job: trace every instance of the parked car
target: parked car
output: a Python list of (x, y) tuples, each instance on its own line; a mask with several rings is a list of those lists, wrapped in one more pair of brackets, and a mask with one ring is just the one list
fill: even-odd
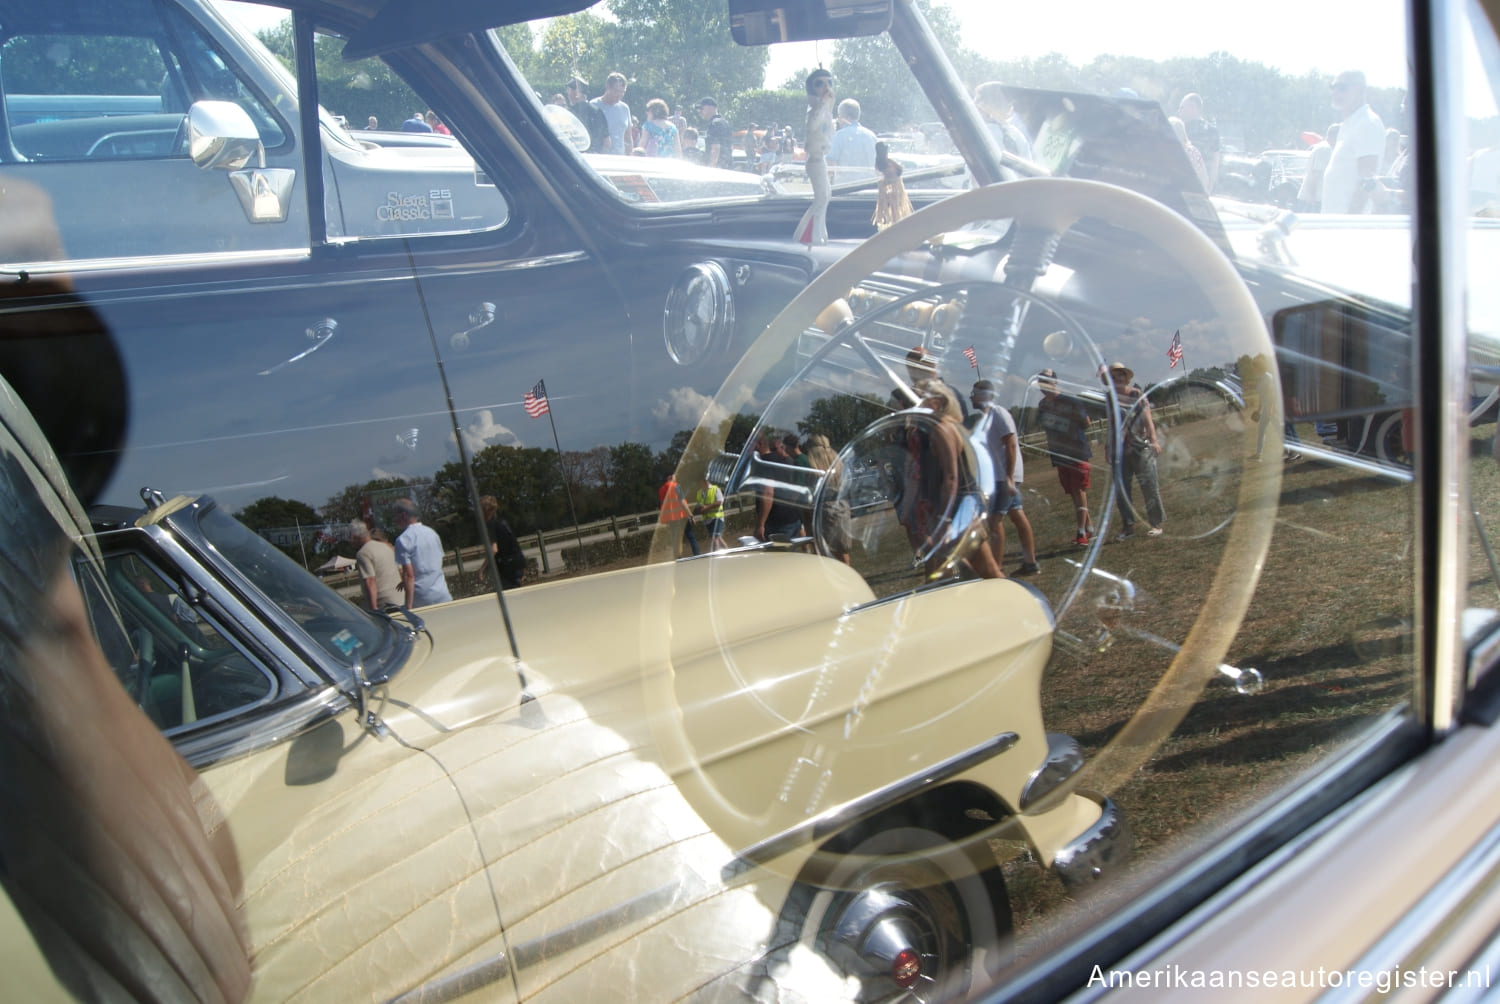
[[(294, 57), (284, 62), (205, 0), (58, 1), (0, 11), (0, 499), (1, 885), (10, 996), (118, 999), (1038, 999), (1219, 985), (1251, 997), (1482, 986), (1495, 949), (1493, 672), (1500, 576), (1488, 538), (1500, 486), (1490, 425), (1469, 423), (1475, 392), (1495, 385), (1485, 220), (1468, 216), (1466, 125), (1493, 117), (1494, 5), (1299, 5), (1296, 21), (1317, 51), (1261, 50), (1229, 12), (1202, 10), (1146, 37), (1137, 12), (1058, 7), (1032, 22), (993, 4), (742, 2), (570, 10), (578, 4), (286, 0)], [(757, 89), (768, 41), (817, 41), (840, 87), (880, 81), (859, 99), (873, 127), (938, 121), (971, 187), (885, 186), (837, 186), (819, 243), (808, 192), (580, 153), (570, 126), (538, 101), (576, 71), (597, 81), (617, 66), (558, 67), (555, 46), (586, 28), (629, 80), (625, 101), (696, 102), (704, 77), (648, 47), (690, 37), (726, 87)], [(1213, 115), (1244, 106), (1274, 136), (1321, 125), (1358, 80), (1321, 80), (1329, 64), (1361, 67), (1371, 113), (1413, 137), (1413, 216), (1333, 219), (1272, 239), (1205, 196), (1167, 114), (1193, 88)], [(455, 602), (366, 613), (328, 590), (269, 540), (304, 541), (303, 519), (386, 528), (404, 498), (442, 535)], [(580, 538), (565, 567), (521, 588), (493, 592), (485, 495), (514, 527), (552, 529), (652, 510), (669, 473), (686, 496), (711, 483), (747, 502), (730, 549), (679, 558), (682, 520), (660, 522), (647, 553)], [(370, 149), (320, 112), (320, 94), (353, 121), (394, 73), (453, 130), (456, 145)], [(1039, 176), (1009, 175), (957, 68), (1036, 75), (1003, 81)], [(985, 517), (1015, 444), (1021, 516)], [(1377, 420), (1376, 438), (1321, 451), (1320, 423)], [(1058, 25), (1100, 26), (1109, 53)]]

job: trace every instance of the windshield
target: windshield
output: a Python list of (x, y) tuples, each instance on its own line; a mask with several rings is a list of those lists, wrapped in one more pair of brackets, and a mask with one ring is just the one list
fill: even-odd
[[(1144, 192), (1209, 228), (1226, 227), (1219, 241), (1234, 253), (1404, 304), (1409, 257), (1403, 237), (1411, 178), (1403, 8), (1393, 0), (1380, 0), (1369, 16), (1390, 27), (1373, 46), (1342, 31), (1344, 8), (1274, 2), (1230, 35), (1194, 7), (1174, 2), (1150, 20), (1093, 1), (1075, 6), (1062, 32), (1051, 8), (972, 0), (916, 3), (956, 73), (950, 82), (972, 102), (1003, 161), (1000, 180), (1047, 174), (1109, 181)], [(812, 200), (808, 154), (823, 144), (835, 206), (860, 206), (871, 223), (880, 198), (877, 147), (897, 163), (915, 207), (973, 186), (975, 178), (951, 132), (954, 115), (933, 99), (943, 74), (900, 52), (890, 36), (744, 47), (733, 44), (723, 4), (684, 5), (664, 16), (655, 4), (608, 0), (581, 13), (501, 28), (496, 35), (542, 102), (571, 110), (578, 121), (566, 130), (597, 172), (614, 182), (624, 162), (597, 160), (597, 154), (725, 169), (772, 180), (774, 197)], [(1374, 215), (1389, 222), (1355, 257), (1324, 238), (1331, 217)], [(808, 80), (820, 68), (832, 73), (831, 142), (819, 139), (818, 112), (809, 113)], [(1477, 210), (1495, 197), (1476, 173), (1472, 195)], [(1336, 157), (1338, 122), (1358, 129)], [(703, 190), (701, 198), (735, 198), (743, 193)]]
[(197, 525), (212, 548), (309, 636), (341, 666), (351, 665), (357, 656), (368, 665), (382, 650), (391, 634), (389, 626), (366, 615), (341, 596), (324, 586), (261, 536), (247, 529), (241, 522), (214, 506), (198, 515)]

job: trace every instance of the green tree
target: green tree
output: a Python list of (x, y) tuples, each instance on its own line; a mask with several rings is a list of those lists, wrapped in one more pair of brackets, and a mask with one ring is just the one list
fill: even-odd
[(5, 87), (10, 93), (149, 95), (159, 95), (166, 71), (158, 45), (150, 38), (130, 37), (34, 34), (9, 38), (3, 45)]
[[(840, 99), (852, 97), (860, 102), (862, 123), (877, 133), (895, 131), (907, 124), (935, 120), (937, 116), (900, 54), (886, 35), (842, 40), (836, 44), (830, 66), (836, 82), (836, 94)], [(957, 20), (949, 9), (926, 0), (917, 0), (917, 7), (924, 14), (945, 50), (952, 53), (961, 49)]]
[(293, 530), (300, 542), (290, 544), (280, 543), (284, 538), (279, 535), (273, 543), (286, 555), (300, 564), (314, 565), (313, 557), (317, 552), (316, 537), (323, 521), (313, 506), (299, 500), (271, 496), (257, 499), (235, 513), (236, 519), (255, 532)]
[[(381, 59), (374, 57), (345, 62), (342, 55), (346, 40), (337, 36), (319, 33), (314, 38), (314, 59), (317, 75), (319, 104), (332, 113), (344, 115), (353, 129), (361, 129), (370, 115), (375, 115), (383, 129), (394, 129), (414, 112), (426, 108), (427, 104)], [(295, 40), (290, 19), (256, 33), (261, 42), (291, 69), (295, 69)]]
[(291, 526), (295, 525), (310, 526), (320, 525), (323, 521), (316, 509), (303, 501), (272, 496), (258, 499), (239, 510), (235, 515), (238, 520), (253, 530)]
[(659, 483), (665, 480), (668, 474), (676, 471), (685, 452), (694, 430), (690, 429), (682, 429), (675, 433), (667, 448), (656, 455), (653, 466), (653, 480)]
[(374, 520), (374, 526), (389, 529), (389, 523), (382, 523), (381, 518), (392, 500), (414, 493), (421, 495), (424, 485), (415, 486), (400, 478), (383, 478), (347, 486), (325, 502), (321, 510), (324, 520), (333, 523), (345, 523), (356, 518), (365, 519), (367, 511)]
[[(494, 30), (502, 46), (525, 78), (541, 91), (542, 64), (534, 36), (529, 25), (522, 23), (503, 26)], [(561, 90), (560, 86), (541, 93), (543, 102), (548, 99), (552, 91)]]
[[(518, 533), (569, 525), (570, 519), (556, 450), (517, 446), (490, 445), (473, 455), (471, 469), (479, 495), (494, 495), (501, 514)], [(450, 461), (436, 472), (435, 512), (456, 517), (452, 524), (459, 544), (469, 544), (477, 540), (474, 517), (475, 503), (469, 496), (462, 470), (457, 461)]]
[[(671, 106), (689, 106), (705, 94), (718, 97), (721, 112), (734, 124), (748, 121), (737, 104), (741, 95), (762, 86), (769, 54), (764, 46), (744, 47), (736, 45), (730, 36), (727, 4), (698, 0), (609, 0), (609, 8), (616, 21), (604, 27), (606, 66), (600, 68), (604, 74), (617, 69), (632, 81), (632, 95), (626, 96), (634, 109), (643, 110), (646, 100), (661, 97)], [(593, 82), (602, 88), (603, 75)]]
[(725, 452), (740, 453), (745, 449), (751, 434), (760, 421), (759, 414), (737, 413), (723, 423), (722, 434)]
[(797, 422), (798, 431), (804, 436), (820, 433), (827, 435), (833, 450), (839, 450), (873, 422), (888, 413), (889, 409), (880, 399), (868, 395), (839, 394), (814, 401), (809, 408), (807, 418)]
[(611, 71), (605, 41), (606, 22), (596, 14), (585, 12), (553, 19), (543, 32), (536, 61), (535, 77), (528, 78), (533, 86), (547, 93), (559, 91), (574, 74), (582, 76), (596, 92), (602, 92), (604, 78)]
[(659, 483), (655, 476), (654, 455), (647, 444), (627, 442), (610, 447), (611, 508), (615, 516), (652, 510), (658, 506), (657, 490)]

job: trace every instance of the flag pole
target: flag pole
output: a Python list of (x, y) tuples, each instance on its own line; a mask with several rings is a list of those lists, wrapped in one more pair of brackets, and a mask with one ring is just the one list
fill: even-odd
[(550, 396), (546, 392), (544, 379), (538, 381), (548, 405), (547, 413), (558, 457), (559, 471), (563, 484), (575, 530), (575, 537), (579, 545), (581, 561), (586, 569), (588, 564), (580, 527), (563, 460), (563, 456), (553, 416)]

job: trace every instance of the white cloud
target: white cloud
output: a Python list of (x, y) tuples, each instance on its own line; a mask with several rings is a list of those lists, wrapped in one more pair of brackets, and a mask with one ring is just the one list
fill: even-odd
[(472, 454), (489, 445), (501, 444), (511, 446), (519, 446), (523, 444), (512, 430), (494, 422), (493, 415), (489, 409), (477, 411), (463, 431), (465, 448)]
[(659, 425), (674, 430), (695, 427), (706, 418), (714, 425), (718, 425), (729, 414), (721, 407), (715, 406), (712, 398), (702, 394), (690, 387), (679, 387), (670, 391), (666, 399), (658, 399), (652, 408), (652, 413)]

